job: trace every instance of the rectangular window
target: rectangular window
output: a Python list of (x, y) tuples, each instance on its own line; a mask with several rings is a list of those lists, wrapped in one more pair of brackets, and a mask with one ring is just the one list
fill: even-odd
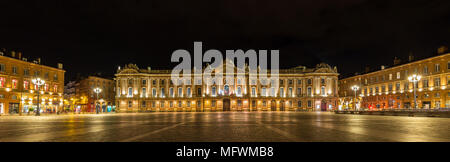
[(182, 107), (182, 101), (178, 101), (178, 107)]
[(131, 97), (132, 95), (132, 88), (130, 86), (128, 89), (128, 96)]
[(24, 69), (24, 74), (25, 76), (29, 76), (29, 70), (28, 69)]
[(301, 84), (302, 81), (299, 79), (297, 80), (297, 84)]
[(440, 64), (435, 64), (435, 72), (439, 72), (440, 70)]
[(24, 81), (24, 85), (23, 85), (25, 90), (28, 90), (29, 88), (29, 81)]
[(435, 78), (434, 81), (434, 85), (435, 87), (439, 87), (441, 85), (440, 78)]
[(146, 79), (142, 80), (142, 84), (145, 85), (146, 85), (146, 80), (144, 80)]
[(212, 107), (216, 107), (216, 100), (212, 100), (211, 105)]
[(302, 103), (303, 102), (299, 101), (298, 100), (297, 107), (301, 107), (300, 108), (302, 107)]
[(307, 104), (307, 108), (308, 106), (309, 108), (312, 107), (312, 101), (310, 100), (308, 100)]
[(146, 101), (142, 101), (141, 106), (145, 108), (146, 106)]
[(170, 101), (169, 104), (169, 105), (172, 109), (173, 105), (173, 101)]
[(282, 86), (280, 89), (280, 97), (285, 97), (284, 92), (284, 88)]
[(426, 66), (424, 66), (423, 70), (423, 74), (428, 74), (428, 67)]
[(252, 87), (252, 96), (255, 97), (256, 95), (256, 88), (254, 87)]
[(178, 89), (178, 96), (181, 97), (183, 96), (182, 89), (180, 86)]
[[(425, 78), (422, 82), (422, 84), (423, 88), (427, 88), (429, 84), (428, 85), (428, 80), (426, 79)], [(416, 88), (417, 88), (417, 87), (416, 86)]]
[(164, 104), (166, 103), (163, 101), (161, 101), (160, 106), (162, 108), (166, 107), (165, 106)]
[(165, 89), (163, 88), (161, 88), (161, 97), (165, 97)]
[(5, 72), (6, 71), (6, 67), (5, 64), (0, 64), (0, 72)]
[(145, 86), (143, 89), (142, 87), (142, 97), (147, 97), (146, 90)]
[(389, 80), (392, 80), (392, 74), (389, 74)]
[(131, 108), (132, 106), (132, 101), (128, 101), (128, 107)]
[(199, 99), (197, 102), (197, 107), (200, 108), (201, 106), (201, 101)]
[(174, 97), (174, 94), (172, 86), (170, 89), (169, 87), (169, 97)]
[(252, 108), (255, 108), (256, 106), (256, 101), (254, 100), (252, 100)]
[(297, 88), (297, 96), (301, 96), (301, 88)]
[(12, 74), (17, 74), (18, 68), (15, 66), (13, 66), (12, 69)]
[(264, 86), (261, 90), (261, 96), (266, 96), (266, 88)]
[(293, 93), (291, 92), (293, 91), (292, 88), (293, 87), (289, 87), (288, 91), (288, 95), (289, 97), (293, 97)]
[(187, 87), (187, 96), (190, 97), (191, 97), (191, 88), (189, 87)]
[(12, 82), (12, 87), (13, 89), (17, 89), (17, 87), (18, 81), (15, 79), (13, 79)]
[(152, 91), (152, 96), (155, 97), (157, 96), (156, 88), (153, 88)]
[(156, 106), (156, 102), (154, 101), (152, 101), (152, 107), (155, 108)]

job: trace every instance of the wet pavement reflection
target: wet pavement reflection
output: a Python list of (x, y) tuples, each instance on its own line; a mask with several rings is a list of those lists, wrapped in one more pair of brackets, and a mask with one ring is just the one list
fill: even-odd
[(218, 112), (203, 113), (180, 112), (141, 113), (72, 115), (52, 116), (0, 116), (0, 142), (35, 142), (39, 141), (50, 142), (169, 142), (181, 141), (186, 142), (312, 142), (400, 142), (450, 142), (450, 118), (417, 117), (361, 115), (346, 115), (323, 112)]

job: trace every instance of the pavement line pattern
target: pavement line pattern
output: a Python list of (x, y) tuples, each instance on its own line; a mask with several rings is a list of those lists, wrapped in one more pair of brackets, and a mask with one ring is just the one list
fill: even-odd
[(172, 129), (178, 126), (185, 124), (184, 122), (176, 124), (170, 126), (159, 129), (143, 134), (129, 138), (119, 141), (122, 142), (133, 142), (137, 140), (153, 134), (159, 133), (167, 130)]
[(314, 123), (315, 126), (329, 129), (347, 132), (355, 134), (370, 136), (379, 138), (384, 139), (382, 138), (388, 139), (393, 141), (404, 142), (442, 142), (449, 141), (449, 139), (438, 138), (434, 137), (427, 136), (425, 137), (421, 135), (409, 134), (405, 133), (393, 132), (376, 130), (374, 129), (370, 130), (371, 134), (367, 133), (362, 129), (357, 128), (357, 126), (352, 126), (356, 128), (352, 128), (340, 126), (328, 124), (323, 124)]
[(277, 128), (271, 126), (263, 123), (262, 122), (258, 122), (258, 124), (259, 124), (270, 130), (271, 130), (285, 137), (294, 142), (295, 142), (306, 141), (304, 140), (303, 140), (287, 132)]
[[(13, 142), (17, 141), (26, 142), (36, 142), (45, 141), (56, 138), (61, 137), (67, 136), (69, 134), (72, 136), (76, 135), (80, 135), (84, 134), (91, 133), (99, 132), (111, 129), (115, 129), (125, 127), (129, 127), (130, 125), (129, 123), (128, 125), (122, 124), (124, 125), (119, 125), (115, 127), (106, 128), (103, 126), (97, 126), (81, 128), (64, 130), (60, 131), (41, 133), (30, 134), (19, 136), (13, 136), (5, 138), (0, 138), (0, 142)], [(136, 125), (140, 125), (138, 124), (133, 124)]]

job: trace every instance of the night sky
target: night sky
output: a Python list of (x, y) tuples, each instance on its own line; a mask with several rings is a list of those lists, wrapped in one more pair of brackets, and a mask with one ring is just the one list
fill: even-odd
[(193, 52), (193, 41), (202, 41), (204, 52), (208, 49), (217, 49), (224, 53), (228, 49), (276, 49), (280, 50), (280, 62), (282, 69), (302, 65), (312, 67), (322, 61), (336, 67), (343, 76), (363, 71), (366, 64), (376, 69), (381, 65), (391, 65), (395, 55), (405, 61), (411, 51), (417, 59), (435, 55), (437, 48), (442, 45), (449, 46), (450, 32), (450, 0), (408, 0), (393, 0), (389, 1), (381, 0), (311, 0), (295, 1), (255, 0), (251, 1), (241, 0), (160, 0), (156, 1), (144, 0), (91, 0), (87, 1), (51, 0), (40, 1), (20, 0), (1, 0), (0, 5), (0, 47), (23, 52), (24, 57), (31, 58), (41, 57), (44, 64), (55, 66), (57, 62), (62, 62), (66, 71), (66, 79), (74, 79), (77, 73), (84, 74), (99, 72), (108, 75), (114, 74), (117, 67), (129, 63), (134, 63), (143, 68), (150, 66), (154, 69), (163, 69), (172, 68), (175, 64), (170, 63), (170, 56), (175, 49), (186, 49)]

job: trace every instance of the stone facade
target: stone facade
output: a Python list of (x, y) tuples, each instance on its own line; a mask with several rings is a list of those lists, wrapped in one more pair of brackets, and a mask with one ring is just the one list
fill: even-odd
[[(238, 74), (245, 77), (241, 80), (240, 78), (234, 78), (234, 85), (227, 85), (224, 72), (223, 84), (215, 84), (207, 85), (203, 80), (201, 85), (193, 85), (195, 76), (183, 81), (179, 80), (184, 84), (177, 86), (171, 82), (171, 70), (163, 70), (141, 69), (133, 64), (129, 64), (124, 67), (119, 69), (116, 75), (116, 100), (117, 112), (178, 111), (198, 112), (209, 111), (328, 111), (336, 109), (338, 96), (337, 89), (338, 75), (336, 67), (332, 69), (329, 65), (322, 63), (313, 68), (308, 68), (301, 66), (289, 69), (279, 69), (279, 86), (273, 88), (261, 84), (262, 80), (258, 81), (249, 79), (249, 72)], [(226, 69), (224, 65), (231, 63), (224, 60), (223, 69)]]
[[(341, 98), (341, 106), (346, 107), (345, 103), (353, 103), (354, 97), (354, 91), (350, 88), (354, 85), (358, 85), (360, 87), (357, 93), (358, 98), (357, 103), (360, 102), (362, 108), (376, 109), (399, 108), (410, 108), (414, 107), (413, 88), (413, 83), (408, 80), (408, 77), (414, 74), (421, 76), (421, 80), (416, 84), (416, 91), (418, 107), (426, 109), (428, 108), (432, 109), (439, 108), (450, 108), (450, 93), (449, 89), (450, 85), (450, 53), (443, 53), (436, 56), (403, 64), (402, 64), (372, 72), (339, 80), (339, 91)], [(354, 106), (348, 106), (351, 110)]]
[[(37, 105), (39, 102), (42, 113), (54, 113), (62, 110), (63, 104), (64, 76), (65, 70), (62, 69), (62, 64), (58, 64), (58, 68), (42, 65), (40, 63), (40, 58), (32, 62), (28, 62), (26, 58), (22, 58), (21, 54), (13, 52), (7, 53), (1, 50), (0, 55), (0, 114), (19, 114), (28, 113), (32, 110), (36, 110)], [(39, 77), (45, 81), (44, 85), (40, 86), (40, 90), (38, 90), (36, 85), (33, 84), (32, 80)], [(40, 102), (37, 101), (37, 93), (40, 93)]]

